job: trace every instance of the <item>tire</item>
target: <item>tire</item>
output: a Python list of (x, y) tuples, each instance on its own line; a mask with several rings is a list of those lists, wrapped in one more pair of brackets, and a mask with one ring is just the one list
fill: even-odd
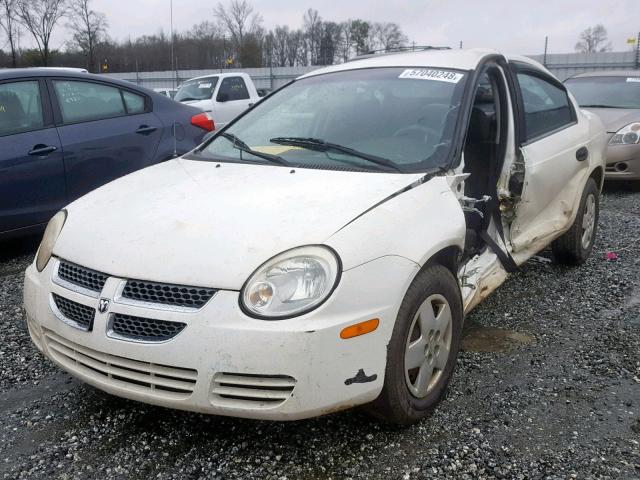
[[(409, 288), (400, 307), (387, 352), (387, 361), (384, 384), (381, 394), (368, 408), (369, 412), (383, 421), (398, 425), (410, 425), (426, 417), (443, 396), (454, 369), (460, 345), (463, 320), (463, 308), (460, 290), (456, 279), (448, 269), (440, 265), (433, 265), (420, 272)], [(420, 367), (405, 370), (405, 359)], [(430, 368), (433, 374), (427, 378)], [(450, 317), (447, 321), (447, 306)]]
[(577, 215), (570, 229), (552, 243), (552, 250), (555, 261), (560, 264), (571, 265), (579, 265), (585, 262), (591, 254), (595, 240), (599, 215), (599, 199), (600, 193), (595, 181), (591, 177), (587, 182), (583, 191)]

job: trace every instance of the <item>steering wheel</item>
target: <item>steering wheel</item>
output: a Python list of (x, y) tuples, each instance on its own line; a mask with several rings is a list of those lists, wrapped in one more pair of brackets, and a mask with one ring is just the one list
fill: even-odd
[[(433, 144), (437, 143), (440, 137), (440, 133), (434, 129), (423, 125), (414, 124), (409, 126), (403, 127), (394, 132), (392, 136), (395, 137), (407, 136), (416, 137), (416, 133), (417, 134), (421, 135), (422, 139), (425, 144)], [(413, 131), (415, 133), (412, 135)]]

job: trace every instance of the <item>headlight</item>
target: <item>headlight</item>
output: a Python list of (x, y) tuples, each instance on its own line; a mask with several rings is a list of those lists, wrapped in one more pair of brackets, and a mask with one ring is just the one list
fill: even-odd
[(245, 284), (241, 293), (241, 303), (247, 314), (260, 318), (277, 319), (300, 315), (316, 308), (326, 300), (335, 288), (339, 280), (341, 267), (339, 259), (332, 249), (322, 246), (306, 246), (292, 249), (273, 257), (254, 272)]
[(610, 139), (609, 144), (614, 145), (621, 145), (638, 144), (640, 140), (640, 123), (633, 123), (624, 127), (614, 134), (612, 138)]
[(56, 241), (64, 225), (67, 215), (66, 210), (61, 210), (50, 220), (46, 228), (41, 242), (38, 251), (36, 259), (36, 269), (40, 272), (45, 268), (51, 256)]

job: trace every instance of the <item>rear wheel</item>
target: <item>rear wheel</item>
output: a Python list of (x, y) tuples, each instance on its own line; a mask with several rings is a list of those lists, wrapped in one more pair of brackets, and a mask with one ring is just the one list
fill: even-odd
[(578, 212), (571, 228), (551, 244), (554, 257), (558, 263), (572, 265), (578, 265), (583, 263), (587, 260), (591, 253), (595, 239), (599, 214), (599, 191), (595, 181), (590, 178), (587, 182), (584, 188)]
[(457, 281), (449, 270), (439, 265), (434, 265), (421, 272), (411, 285), (402, 303), (389, 346), (384, 386), (380, 395), (370, 407), (370, 411), (377, 417), (394, 424), (405, 425), (415, 423), (428, 414), (442, 397), (453, 372), (460, 344), (463, 316), (462, 302)]

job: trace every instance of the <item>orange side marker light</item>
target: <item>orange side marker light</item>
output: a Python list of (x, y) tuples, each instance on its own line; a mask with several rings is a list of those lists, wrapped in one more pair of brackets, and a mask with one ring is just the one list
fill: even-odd
[(346, 327), (341, 331), (340, 336), (343, 339), (347, 339), (363, 335), (375, 331), (379, 325), (379, 318), (375, 318)]

